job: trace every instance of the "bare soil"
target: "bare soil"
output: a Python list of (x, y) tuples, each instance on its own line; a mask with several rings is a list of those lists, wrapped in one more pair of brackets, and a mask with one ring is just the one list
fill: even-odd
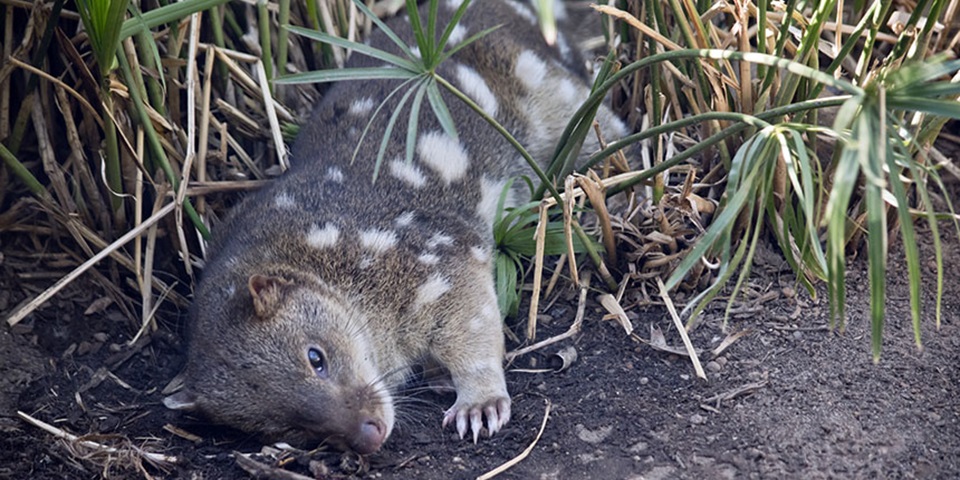
[[(940, 330), (935, 330), (932, 250), (923, 235), (924, 275), (923, 351), (913, 344), (905, 267), (895, 247), (888, 282), (887, 321), (882, 361), (874, 365), (870, 353), (866, 266), (858, 260), (848, 272), (848, 326), (844, 333), (828, 329), (828, 303), (796, 291), (791, 274), (776, 254), (762, 253), (754, 270), (750, 295), (738, 305), (724, 332), (722, 325), (724, 302), (718, 302), (692, 336), (707, 366), (708, 381), (697, 380), (689, 360), (657, 350), (629, 335), (590, 301), (582, 334), (540, 355), (521, 358), (507, 376), (515, 407), (512, 423), (498, 435), (473, 444), (439, 428), (441, 413), (453, 397), (432, 393), (411, 394), (403, 404), (397, 429), (382, 452), (364, 459), (329, 451), (282, 453), (282, 468), (310, 477), (416, 478), (421, 479), (475, 478), (519, 454), (536, 440), (548, 403), (551, 409), (542, 434), (529, 455), (499, 478), (960, 478), (960, 281), (960, 246), (951, 227), (944, 225), (946, 286)], [(161, 390), (183, 365), (182, 318), (170, 312), (162, 317), (161, 329), (133, 348), (120, 348), (135, 332), (113, 307), (89, 316), (82, 313), (99, 295), (80, 283), (15, 328), (0, 327), (0, 477), (45, 479), (134, 478), (148, 474), (156, 478), (248, 478), (234, 459), (235, 452), (259, 453), (264, 446), (254, 438), (164, 409)], [(17, 409), (74, 434), (132, 451), (138, 448), (177, 457), (178, 464), (160, 467), (139, 461), (138, 456), (95, 453), (60, 440), (17, 417)], [(649, 305), (630, 308), (638, 337), (649, 338), (650, 328), (662, 329), (669, 344), (681, 344), (662, 307)], [(19, 270), (0, 262), (0, 318), (26, 297)], [(529, 367), (531, 358), (547, 364), (547, 355), (572, 344), (580, 358), (563, 373), (528, 373), (514, 370)], [(566, 331), (578, 307), (573, 293), (546, 311), (553, 320), (539, 332), (540, 339)], [(709, 352), (730, 334), (750, 331), (715, 358)], [(193, 442), (164, 428), (169, 425), (198, 436)], [(253, 459), (274, 467), (279, 463), (271, 455), (255, 455)]]

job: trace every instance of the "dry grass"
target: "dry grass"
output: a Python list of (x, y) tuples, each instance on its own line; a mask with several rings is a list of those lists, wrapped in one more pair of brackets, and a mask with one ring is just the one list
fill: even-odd
[[(236, 2), (198, 13), (123, 40), (124, 60), (102, 85), (98, 79), (89, 40), (71, 3), (58, 10), (59, 1), (0, 0), (4, 15), (0, 77), (0, 152), (6, 165), (0, 172), (1, 267), (24, 302), (6, 318), (11, 325), (23, 319), (70, 281), (85, 273), (143, 334), (156, 328), (155, 315), (164, 302), (183, 309), (203, 260), (205, 227), (213, 226), (237, 196), (287, 169), (285, 134), (318, 101), (322, 87), (271, 84), (278, 75), (342, 65), (347, 53), (338, 47), (310, 43), (279, 28), (281, 22), (323, 29), (350, 40), (365, 37), (371, 25), (349, 0), (268, 3)], [(739, 117), (789, 105), (798, 90), (814, 91), (812, 85), (783, 78), (780, 70), (725, 58), (663, 62), (635, 72), (617, 83), (611, 94), (615, 105), (635, 130), (650, 133), (628, 157), (602, 157), (591, 172), (569, 178), (565, 222), (569, 238), (581, 227), (572, 215), (574, 201), (594, 206), (594, 228), (608, 255), (593, 259), (600, 277), (616, 295), (621, 310), (664, 301), (656, 280), (670, 278), (727, 200), (724, 190), (733, 155), (754, 130), (736, 122)], [(624, 11), (601, 6), (602, 12), (621, 20), (618, 58), (624, 65), (661, 53), (687, 48), (730, 48), (739, 52), (772, 51), (774, 41), (781, 38), (783, 56), (804, 52), (803, 36), (779, 35), (786, 19), (809, 28), (812, 12), (762, 12), (751, 2), (718, 4), (702, 15), (692, 14), (695, 2), (675, 0), (653, 12), (640, 9), (641, 2), (627, 2)], [(859, 15), (841, 7), (803, 62), (817, 66), (817, 55), (839, 62), (838, 76), (864, 75), (874, 65), (858, 65), (864, 44), (837, 57), (842, 40), (858, 32)], [(548, 304), (559, 279), (567, 275), (578, 286), (581, 267), (576, 256), (566, 256), (566, 270), (554, 272), (541, 295), (544, 279), (538, 267), (532, 279), (536, 293), (527, 336), (534, 339), (537, 303), (542, 296)], [(679, 289), (696, 293), (719, 279), (714, 255), (705, 257), (687, 272)], [(106, 180), (108, 129), (116, 129), (122, 192), (111, 191)], [(931, 29), (930, 52), (957, 52), (960, 34), (955, 23)], [(894, 54), (901, 38), (895, 21), (874, 37), (873, 59)], [(828, 138), (809, 133), (807, 138), (825, 160), (834, 153)], [(372, 1), (375, 13), (389, 16), (403, 6), (399, 0)], [(960, 169), (934, 149), (930, 154), (948, 174)], [(751, 230), (751, 218), (740, 217), (734, 236)], [(816, 121), (800, 110), (778, 118)], [(766, 15), (768, 37), (758, 38), (760, 15)], [(954, 18), (959, 2), (951, 1), (941, 18)], [(663, 127), (705, 113), (702, 122)], [(896, 1), (895, 9), (910, 13), (913, 4)], [(710, 136), (727, 135), (719, 142), (705, 142)], [(617, 139), (601, 139), (601, 143), (618, 145)], [(787, 182), (782, 170), (774, 182)]]

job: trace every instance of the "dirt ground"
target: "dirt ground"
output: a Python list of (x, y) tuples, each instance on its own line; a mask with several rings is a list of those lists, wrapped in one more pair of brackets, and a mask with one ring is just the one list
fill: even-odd
[[(849, 327), (843, 335), (827, 330), (828, 302), (796, 292), (788, 269), (775, 254), (761, 254), (751, 284), (756, 293), (738, 306), (725, 334), (721, 329), (722, 303), (710, 310), (692, 338), (699, 349), (711, 350), (730, 334), (750, 330), (717, 358), (703, 352), (709, 380), (698, 381), (688, 360), (656, 349), (625, 335), (621, 326), (605, 320), (595, 303), (589, 304), (582, 334), (537, 357), (541, 361), (561, 347), (574, 345), (580, 358), (564, 373), (507, 373), (515, 410), (507, 429), (475, 445), (439, 428), (442, 410), (453, 397), (421, 393), (404, 402), (397, 428), (383, 451), (365, 459), (329, 451), (281, 453), (283, 468), (308, 476), (430, 479), (473, 478), (517, 456), (535, 440), (548, 404), (551, 410), (542, 434), (529, 455), (500, 478), (960, 478), (960, 372), (960, 282), (960, 245), (949, 228), (945, 248), (946, 288), (941, 329), (934, 331), (932, 260), (925, 262), (923, 352), (913, 346), (905, 268), (895, 255), (889, 276), (888, 317), (882, 362), (873, 365), (869, 351), (867, 284), (864, 262), (855, 262), (849, 273)], [(256, 439), (165, 410), (160, 391), (182, 367), (181, 319), (169, 312), (161, 330), (132, 350), (118, 347), (135, 332), (115, 309), (87, 316), (82, 312), (98, 295), (78, 284), (18, 327), (0, 329), (0, 478), (115, 478), (248, 478), (234, 459), (235, 452), (260, 453), (263, 447)], [(126, 454), (103, 455), (60, 440), (17, 417), (17, 409), (69, 432), (128, 451), (139, 449), (177, 457), (177, 465), (136, 467), (139, 457)], [(663, 330), (669, 344), (681, 345), (661, 306), (643, 306), (630, 309), (639, 337), (649, 338), (650, 326)], [(0, 262), (0, 315), (4, 316), (25, 296), (18, 279), (23, 272)], [(575, 294), (549, 308), (550, 325), (541, 330), (541, 338), (566, 331), (576, 311)], [(173, 433), (171, 426), (198, 436), (192, 441)], [(277, 465), (274, 457), (258, 454), (255, 461)], [(529, 368), (530, 357), (522, 357), (513, 369)], [(931, 249), (924, 245), (925, 258), (932, 258)]]

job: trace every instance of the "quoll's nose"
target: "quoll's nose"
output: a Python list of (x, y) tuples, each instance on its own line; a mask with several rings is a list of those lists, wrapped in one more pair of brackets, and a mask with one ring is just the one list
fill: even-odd
[(387, 431), (387, 427), (383, 420), (376, 418), (367, 418), (362, 420), (357, 436), (351, 446), (354, 450), (361, 454), (368, 454), (376, 452), (381, 446), (386, 439)]

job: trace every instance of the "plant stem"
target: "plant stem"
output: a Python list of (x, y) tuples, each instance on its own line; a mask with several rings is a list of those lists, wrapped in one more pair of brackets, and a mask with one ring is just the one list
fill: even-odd
[(9, 150), (0, 142), (0, 155), (9, 169), (22, 181), (33, 194), (42, 200), (53, 201), (49, 193), (30, 171), (17, 159), (16, 155)]

